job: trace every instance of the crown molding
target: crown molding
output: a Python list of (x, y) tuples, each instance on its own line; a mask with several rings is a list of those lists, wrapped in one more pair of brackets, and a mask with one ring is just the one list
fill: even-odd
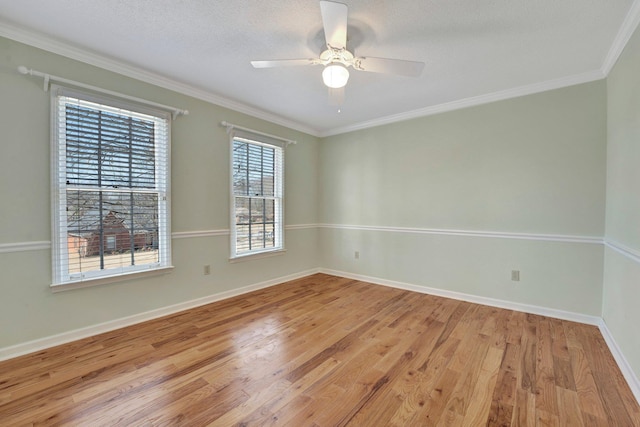
[(629, 10), (623, 22), (621, 27), (616, 36), (608, 53), (603, 62), (602, 73), (606, 76), (608, 76), (624, 49), (629, 40), (640, 23), (640, 0), (635, 0)]
[(114, 72), (217, 105), (320, 138), (341, 134), (457, 110), (542, 92), (603, 79), (607, 77), (633, 33), (640, 23), (640, 0), (634, 0), (626, 16), (600, 69), (574, 75), (463, 99), (444, 103), (323, 131), (319, 131), (306, 125), (255, 107), (223, 97), (219, 95), (131, 65), (94, 52), (52, 39), (42, 34), (20, 28), (0, 19), (0, 36)]
[(435, 105), (398, 114), (383, 117), (337, 128), (319, 133), (319, 137), (326, 137), (374, 127), (442, 113), (490, 103), (561, 88), (604, 79), (606, 76), (600, 69), (552, 80), (522, 86), (514, 88)]
[(109, 57), (56, 40), (39, 33), (26, 30), (0, 19), (0, 36), (78, 61), (170, 90), (260, 119), (314, 136), (319, 137), (317, 130), (305, 125), (252, 106), (229, 99), (219, 95), (146, 70)]

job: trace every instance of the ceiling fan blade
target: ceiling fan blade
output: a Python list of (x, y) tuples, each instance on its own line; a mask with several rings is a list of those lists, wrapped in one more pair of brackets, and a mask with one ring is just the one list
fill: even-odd
[(262, 68), (285, 67), (292, 66), (311, 65), (315, 65), (318, 61), (315, 59), (292, 59), (288, 60), (269, 60), (251, 61), (252, 66), (255, 68)]
[(347, 17), (348, 9), (345, 4), (329, 1), (320, 1), (320, 5), (326, 42), (330, 46), (337, 49), (341, 49), (346, 48), (347, 36)]
[(368, 57), (363, 57), (359, 58), (356, 58), (354, 68), (359, 70), (380, 73), (393, 74), (411, 77), (417, 77), (422, 73), (425, 63), (421, 62), (402, 60), (384, 58)]

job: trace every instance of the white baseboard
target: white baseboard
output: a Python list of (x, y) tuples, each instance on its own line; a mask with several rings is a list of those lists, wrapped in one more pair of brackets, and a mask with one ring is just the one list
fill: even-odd
[(636, 375), (630, 364), (627, 361), (609, 329), (608, 328), (604, 319), (600, 319), (598, 326), (612, 354), (622, 373), (637, 401), (640, 403), (640, 380)]
[(211, 303), (272, 286), (285, 282), (308, 276), (319, 272), (319, 269), (311, 269), (227, 291), (153, 310), (74, 330), (30, 341), (7, 347), (0, 348), (0, 361), (9, 359), (92, 336), (140, 323)]
[(367, 282), (401, 289), (438, 296), (506, 309), (529, 313), (598, 326), (602, 319), (599, 317), (544, 307), (479, 296), (459, 292), (440, 289), (373, 277), (328, 269), (321, 268), (319, 272), (323, 273)]

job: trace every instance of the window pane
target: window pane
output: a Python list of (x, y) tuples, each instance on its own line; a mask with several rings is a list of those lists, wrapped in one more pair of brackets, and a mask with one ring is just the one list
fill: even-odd
[(234, 140), (233, 147), (233, 183), (235, 195), (262, 196), (272, 197), (276, 194), (274, 189), (276, 168), (275, 157), (275, 148), (265, 147), (260, 145), (250, 144), (242, 141)]
[(66, 136), (67, 184), (77, 186), (94, 186), (114, 188), (155, 188), (155, 123), (151, 121), (99, 110), (95, 108), (66, 104)]
[(235, 197), (235, 223), (238, 225), (248, 225), (250, 221), (249, 209), (250, 205), (250, 199), (243, 197)]
[(236, 242), (237, 252), (243, 252), (251, 250), (250, 243), (250, 227), (247, 223), (247, 225), (241, 225), (237, 226), (236, 231)]
[(67, 194), (67, 240), (69, 256), (69, 273), (76, 273), (136, 265), (159, 263), (159, 243), (158, 198), (157, 194), (121, 192), (77, 191), (69, 190)]
[(248, 144), (236, 141), (234, 141), (233, 148), (233, 169), (232, 174), (234, 194), (239, 195), (248, 195), (248, 177), (246, 163)]
[(235, 208), (236, 218), (235, 222), (236, 230), (236, 248), (237, 252), (262, 249), (275, 247), (276, 241), (275, 237), (276, 231), (275, 204), (275, 200), (256, 197), (235, 197)]

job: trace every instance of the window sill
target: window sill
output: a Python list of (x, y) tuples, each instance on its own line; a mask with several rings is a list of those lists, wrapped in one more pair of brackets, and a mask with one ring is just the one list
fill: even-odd
[(269, 251), (265, 252), (261, 252), (233, 257), (229, 259), (229, 263), (235, 263), (252, 260), (282, 255), (286, 253), (286, 249), (281, 249), (277, 250)]
[(170, 273), (174, 268), (173, 266), (169, 266), (150, 270), (146, 270), (108, 276), (99, 277), (87, 279), (80, 281), (70, 282), (50, 285), (51, 291), (55, 293), (70, 290), (90, 287), (126, 281), (136, 279), (161, 275)]

